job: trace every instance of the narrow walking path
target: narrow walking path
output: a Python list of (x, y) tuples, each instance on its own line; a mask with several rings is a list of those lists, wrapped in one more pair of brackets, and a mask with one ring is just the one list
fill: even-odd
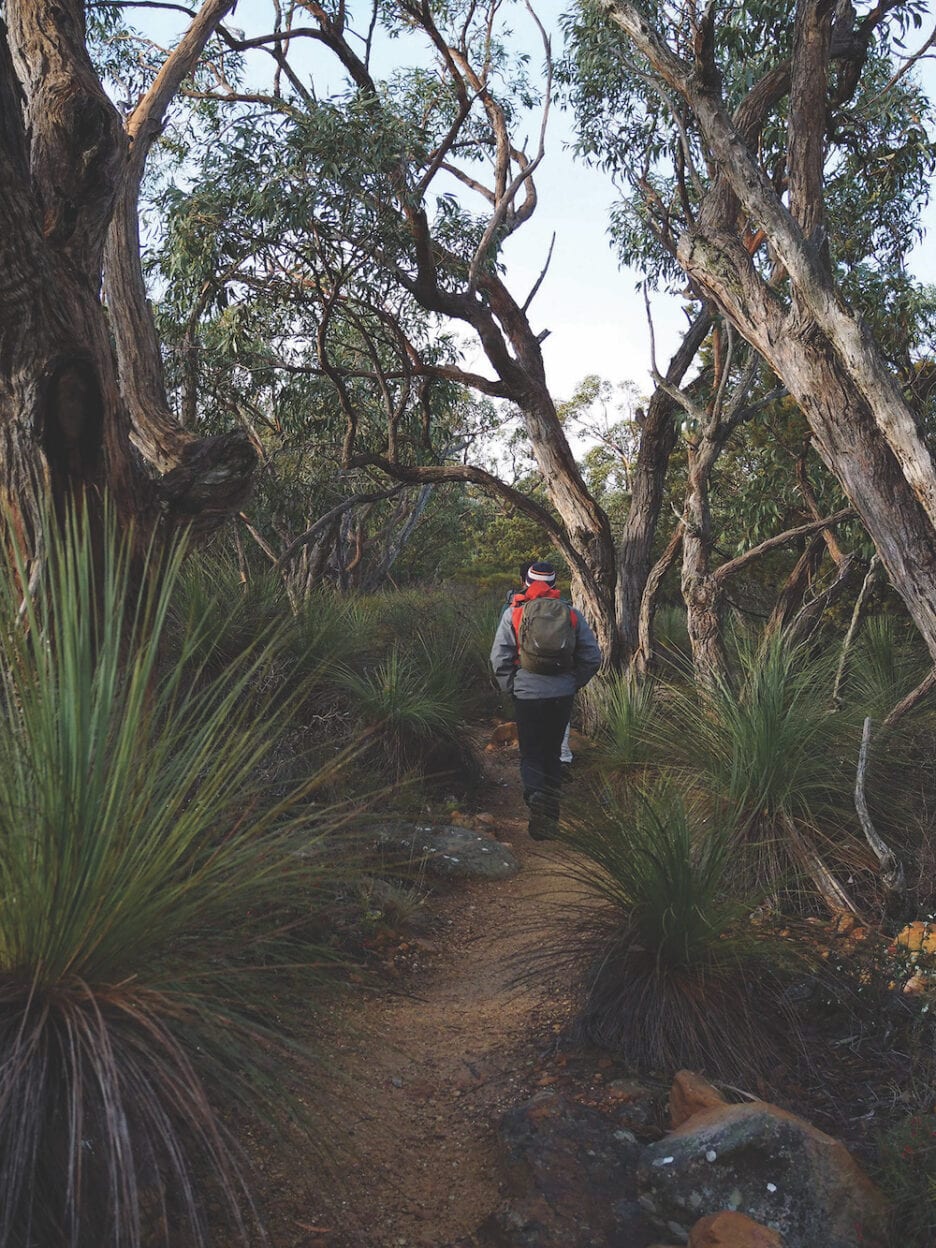
[(513, 751), (485, 756), (489, 787), (483, 805), (494, 815), (499, 838), (510, 845), (522, 868), (511, 881), (463, 884), (432, 902), (439, 921), (428, 971), (409, 986), (415, 995), (385, 995), (370, 1000), (354, 1023), (361, 1028), (350, 1063), (355, 1105), (349, 1127), (355, 1158), (346, 1175), (347, 1185), (337, 1201), (304, 1217), (296, 1215), (296, 1239), (274, 1239), (275, 1248), (444, 1248), (472, 1232), (501, 1202), (494, 1124), (504, 1111), (532, 1094), (538, 1078), (537, 1064), (564, 1024), (568, 1007), (561, 984), (544, 981), (518, 989), (515, 985), (516, 957), (538, 922), (547, 920), (548, 902), (562, 887), (549, 871), (556, 851), (529, 841)]

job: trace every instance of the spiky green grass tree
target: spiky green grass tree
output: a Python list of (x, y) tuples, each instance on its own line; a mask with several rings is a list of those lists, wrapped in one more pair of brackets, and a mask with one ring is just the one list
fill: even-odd
[(731, 810), (736, 840), (732, 869), (744, 890), (792, 895), (805, 889), (804, 898), (829, 884), (821, 872), (833, 877), (859, 869), (867, 856), (857, 831), (852, 795), (861, 724), (850, 711), (831, 712), (835, 655), (792, 645), (779, 635), (763, 647), (740, 643), (737, 652), (738, 677), (734, 685), (716, 682), (709, 690), (677, 689), (670, 696), (666, 713), (655, 720), (649, 731), (654, 755), (696, 800), (702, 796)]
[(559, 868), (570, 884), (573, 899), (556, 927), (557, 938), (535, 956), (532, 965), (570, 963), (578, 989), (580, 1027), (587, 1038), (622, 1055), (626, 1061), (644, 1069), (671, 1070), (685, 1066), (727, 1079), (749, 1079), (768, 1072), (795, 1041), (796, 1028), (782, 996), (795, 960), (789, 943), (776, 940), (766, 928), (750, 921), (754, 901), (740, 897), (730, 883), (735, 834), (728, 814), (716, 818), (706, 809), (688, 805), (676, 790), (659, 787), (647, 792), (632, 791), (626, 800), (606, 789), (598, 802), (564, 828), (562, 840), (572, 852)]
[(162, 643), (182, 550), (140, 563), (109, 526), (103, 553), (93, 550), (85, 529), (72, 518), (63, 539), (52, 542), (42, 572), (20, 600), (28, 569), (7, 566), (0, 581), (0, 1098), (0, 1243), (6, 1248), (121, 1248), (170, 1242), (170, 1226), (185, 1227), (186, 1242), (218, 1243), (205, 1218), (206, 1195), (225, 1204), (236, 1231), (251, 1221), (241, 1158), (227, 1116), (277, 1115), (290, 1080), (287, 1058), (297, 1058), (299, 1023), (288, 1007), (298, 978), (303, 1001), (315, 1001), (329, 954), (305, 921), (332, 869), (319, 849), (328, 820), (305, 802), (314, 780), (274, 800), (267, 788), (270, 759), (290, 707), (281, 699), (271, 708), (262, 693), (276, 640), (245, 649), (215, 679), (192, 679), (191, 653), (202, 646), (197, 620), (170, 654)]

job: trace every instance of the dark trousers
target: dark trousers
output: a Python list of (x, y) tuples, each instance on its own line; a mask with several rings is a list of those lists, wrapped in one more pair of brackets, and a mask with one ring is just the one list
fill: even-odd
[(514, 698), (514, 704), (520, 755), (520, 766), (525, 798), (528, 802), (532, 793), (546, 793), (554, 800), (557, 809), (562, 778), (562, 765), (560, 759), (561, 741), (572, 711), (573, 697), (569, 696), (541, 699)]

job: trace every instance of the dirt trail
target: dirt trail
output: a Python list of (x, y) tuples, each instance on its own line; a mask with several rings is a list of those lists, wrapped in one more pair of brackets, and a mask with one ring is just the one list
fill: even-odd
[(358, 1109), (350, 1126), (357, 1158), (347, 1175), (347, 1186), (336, 1204), (293, 1219), (298, 1238), (275, 1239), (277, 1248), (441, 1248), (472, 1232), (500, 1203), (494, 1123), (505, 1109), (524, 1100), (537, 1084), (537, 1060), (552, 1044), (567, 1015), (567, 1002), (557, 985), (541, 981), (531, 988), (517, 989), (512, 982), (516, 968), (511, 962), (558, 885), (549, 872), (556, 851), (528, 840), (514, 751), (486, 755), (487, 789), (481, 800), (495, 818), (498, 837), (510, 845), (522, 868), (513, 880), (466, 884), (432, 902), (439, 920), (427, 971), (413, 978), (412, 996), (379, 996), (364, 1006), (361, 1036), (351, 1060)]

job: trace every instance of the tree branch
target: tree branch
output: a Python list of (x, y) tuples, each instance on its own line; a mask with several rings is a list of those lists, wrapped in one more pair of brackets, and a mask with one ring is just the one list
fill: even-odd
[(824, 528), (838, 524), (855, 517), (856, 513), (853, 508), (845, 508), (819, 521), (813, 521), (769, 538), (735, 558), (719, 566), (712, 574), (716, 583), (720, 583), (734, 575), (756, 559), (767, 553), (801, 537), (810, 535)]

